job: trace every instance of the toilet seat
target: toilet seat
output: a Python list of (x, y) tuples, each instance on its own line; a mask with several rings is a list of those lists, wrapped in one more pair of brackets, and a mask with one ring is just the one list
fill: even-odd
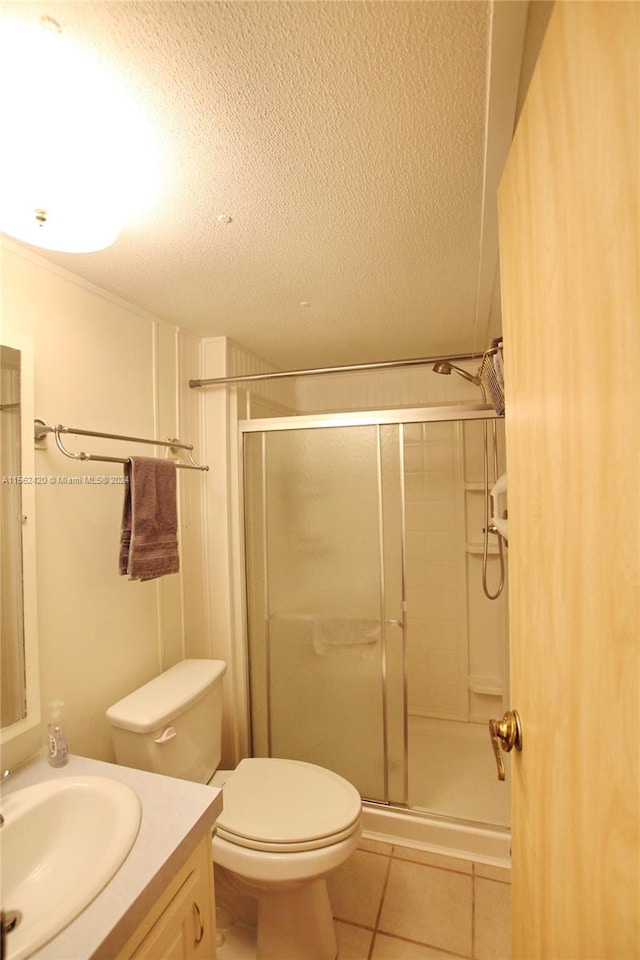
[(241, 761), (224, 785), (224, 802), (223, 811), (217, 823), (217, 836), (233, 844), (250, 849), (274, 853), (291, 853), (321, 849), (343, 841), (360, 829), (361, 813), (361, 799), (356, 789), (339, 775), (315, 765), (299, 761), (270, 758), (250, 758)]

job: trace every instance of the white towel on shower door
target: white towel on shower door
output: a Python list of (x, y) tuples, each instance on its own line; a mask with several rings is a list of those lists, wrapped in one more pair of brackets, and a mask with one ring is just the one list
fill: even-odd
[(316, 653), (323, 656), (327, 654), (331, 648), (346, 647), (375, 644), (381, 637), (381, 626), (380, 621), (376, 620), (353, 618), (318, 618), (313, 621), (312, 634), (313, 646)]

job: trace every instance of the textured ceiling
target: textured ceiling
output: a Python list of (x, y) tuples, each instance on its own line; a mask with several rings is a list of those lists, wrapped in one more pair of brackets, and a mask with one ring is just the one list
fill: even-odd
[[(495, 187), (513, 129), (527, 5), (519, 2), (408, 1), (224, 2), (41, 2), (1, 3), (2, 17), (51, 17), (124, 76), (159, 132), (166, 183), (158, 204), (145, 220), (128, 225), (111, 249), (87, 255), (42, 253), (47, 259), (158, 316), (202, 336), (224, 335), (282, 367), (317, 366), (479, 350), (496, 327), (495, 286), (497, 251), (494, 207)], [(217, 219), (222, 213), (233, 218), (227, 225)]]

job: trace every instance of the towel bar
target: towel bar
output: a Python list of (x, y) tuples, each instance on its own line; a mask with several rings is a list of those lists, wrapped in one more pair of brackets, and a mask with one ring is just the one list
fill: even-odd
[(57, 446), (64, 455), (74, 460), (122, 463), (127, 463), (129, 458), (115, 457), (90, 454), (83, 451), (74, 453), (66, 448), (62, 442), (60, 434), (64, 433), (137, 443), (141, 443), (167, 447), (174, 452), (178, 450), (186, 450), (190, 463), (176, 462), (177, 469), (190, 469), (204, 471), (208, 471), (210, 466), (198, 464), (193, 456), (193, 445), (184, 443), (175, 438), (164, 441), (93, 431), (61, 425), (47, 425), (44, 421), (37, 419), (34, 422), (34, 435), (35, 441), (41, 441), (50, 433), (54, 434)]

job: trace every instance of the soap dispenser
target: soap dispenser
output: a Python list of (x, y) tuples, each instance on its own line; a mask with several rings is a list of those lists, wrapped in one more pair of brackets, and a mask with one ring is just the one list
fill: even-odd
[(52, 767), (62, 767), (68, 762), (69, 752), (65, 726), (63, 718), (64, 701), (56, 700), (49, 703), (49, 710), (47, 732), (47, 743), (48, 761)]

